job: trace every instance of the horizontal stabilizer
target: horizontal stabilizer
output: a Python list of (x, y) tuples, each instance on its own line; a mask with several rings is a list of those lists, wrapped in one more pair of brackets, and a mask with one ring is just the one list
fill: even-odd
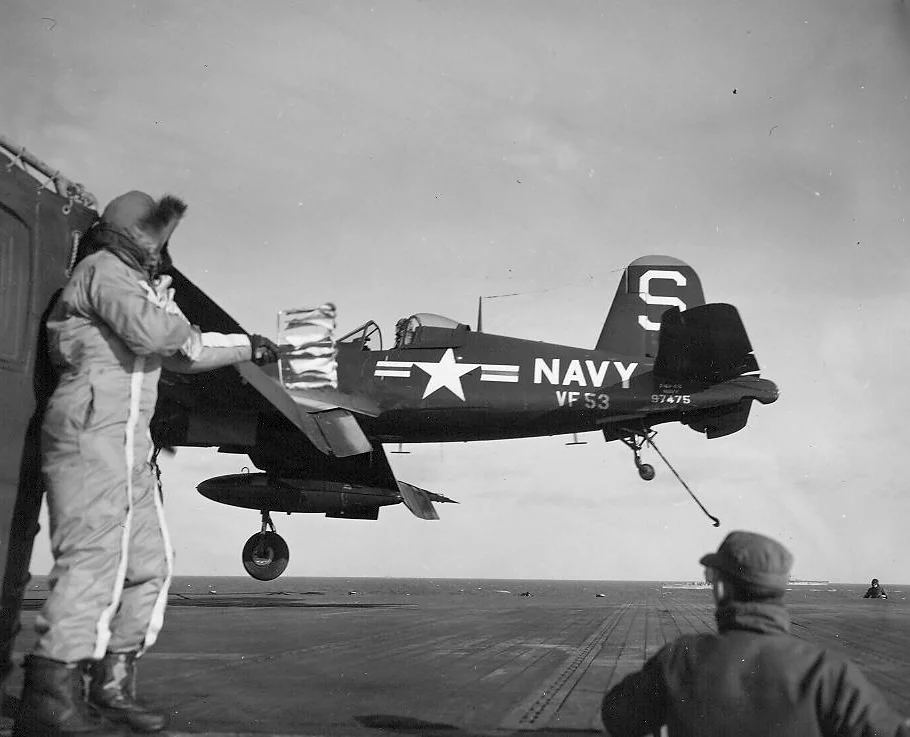
[[(746, 426), (753, 400), (763, 404), (775, 403), (779, 396), (778, 387), (770, 380), (754, 375), (741, 377), (709, 387), (698, 394), (698, 402), (708, 406), (695, 412), (686, 412), (679, 421), (696, 431), (705, 434), (709, 439), (726, 436), (741, 430)], [(711, 402), (716, 402), (715, 406), (709, 406)]]
[(715, 303), (690, 308), (684, 311), (672, 307), (664, 313), (661, 324), (658, 350), (653, 373), (662, 380), (694, 381), (712, 384), (721, 382), (758, 370), (758, 364), (752, 352), (752, 348), (736, 308), (728, 304)]
[(691, 416), (683, 417), (681, 421), (692, 429), (704, 434), (710, 439), (721, 437), (732, 434), (744, 428), (747, 423), (752, 403), (751, 399), (746, 399), (733, 406), (721, 407), (706, 411), (697, 413)]
[(444, 496), (430, 492), (399, 480), (397, 483), (402, 496), (402, 500), (406, 507), (418, 518), (426, 520), (438, 520), (439, 516), (432, 502), (455, 502)]

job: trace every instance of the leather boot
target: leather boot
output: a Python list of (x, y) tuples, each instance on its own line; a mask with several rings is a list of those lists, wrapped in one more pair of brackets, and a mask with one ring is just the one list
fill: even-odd
[(103, 716), (112, 721), (127, 724), (136, 732), (157, 732), (164, 729), (168, 722), (168, 715), (162, 712), (149, 709), (136, 700), (136, 652), (113, 653), (109, 652), (99, 661), (94, 662), (91, 667), (91, 684), (89, 692), (89, 701)]
[(12, 733), (14, 737), (123, 737), (126, 733), (121, 728), (111, 724), (96, 713), (87, 703), (85, 685), (86, 663), (65, 663), (37, 656), (28, 656), (25, 666), (25, 680), (22, 694), (20, 711)]

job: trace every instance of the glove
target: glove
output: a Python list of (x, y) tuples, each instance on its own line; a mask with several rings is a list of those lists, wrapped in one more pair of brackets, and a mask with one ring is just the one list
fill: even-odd
[(261, 366), (267, 364), (276, 362), (279, 357), (279, 350), (277, 345), (267, 338), (261, 335), (255, 334), (249, 336), (250, 341), (252, 358), (251, 359), (255, 364)]

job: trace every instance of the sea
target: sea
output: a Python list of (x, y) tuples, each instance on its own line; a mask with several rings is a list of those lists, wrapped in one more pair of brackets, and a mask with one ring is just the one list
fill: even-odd
[[(598, 594), (609, 592), (616, 596), (660, 588), (662, 581), (592, 581), (570, 580), (423, 578), (375, 577), (305, 577), (283, 576), (271, 581), (259, 581), (247, 576), (176, 576), (171, 581), (170, 592), (172, 596), (212, 594), (234, 595), (259, 594), (291, 594), (335, 597), (353, 595), (381, 596), (458, 597), (481, 597), (529, 594), (546, 598), (589, 598)], [(33, 576), (28, 589), (35, 594), (48, 590), (47, 576)]]
[[(644, 597), (663, 596), (685, 597), (695, 600), (713, 601), (711, 589), (688, 590), (674, 585), (688, 582), (670, 581), (624, 581), (461, 578), (340, 577), (282, 577), (265, 583), (246, 576), (175, 576), (171, 582), (170, 595), (172, 602), (182, 598), (195, 600), (206, 597), (302, 597), (316, 601), (381, 600), (403, 604), (417, 601), (435, 603), (480, 603), (512, 597), (534, 598), (540, 603), (588, 603), (593, 599), (605, 599), (613, 603), (638, 600)], [(785, 601), (796, 602), (809, 600), (828, 603), (860, 597), (866, 590), (868, 583), (821, 583), (817, 585), (795, 586), (788, 590)], [(42, 598), (48, 589), (47, 576), (35, 576), (30, 583), (26, 598)], [(906, 601), (910, 586), (885, 586), (892, 601)]]

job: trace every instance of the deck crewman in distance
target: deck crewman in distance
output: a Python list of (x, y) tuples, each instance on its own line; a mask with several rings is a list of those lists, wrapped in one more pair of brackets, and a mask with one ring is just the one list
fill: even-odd
[(881, 587), (877, 578), (873, 578), (870, 586), (865, 593), (863, 598), (886, 599), (888, 598), (886, 591)]

